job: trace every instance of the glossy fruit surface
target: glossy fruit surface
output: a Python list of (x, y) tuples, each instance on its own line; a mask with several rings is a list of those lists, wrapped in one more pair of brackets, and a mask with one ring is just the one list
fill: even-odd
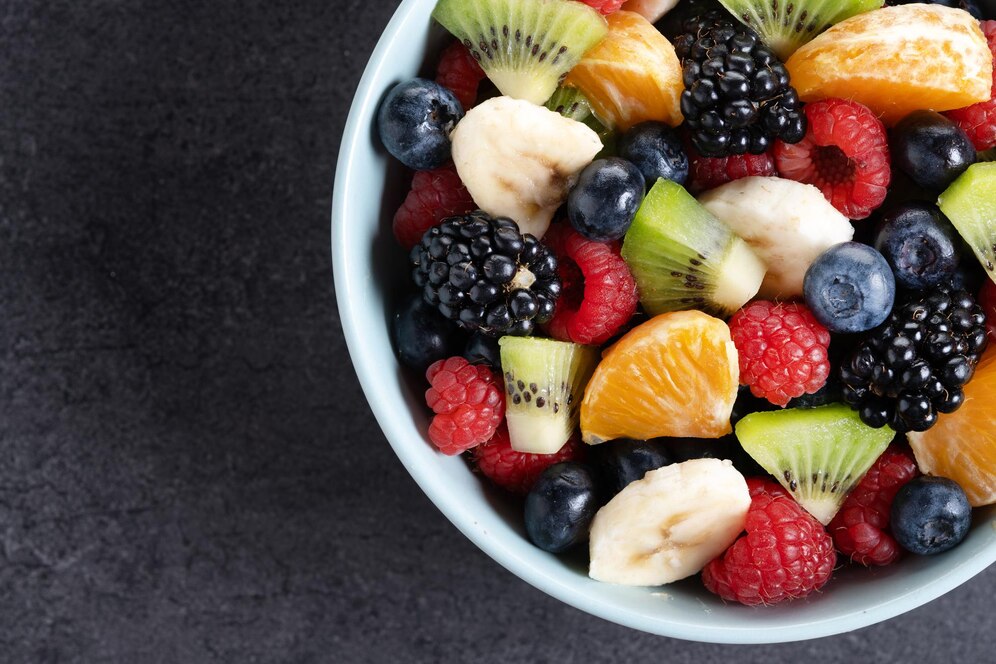
[(638, 168), (629, 161), (616, 157), (595, 160), (580, 173), (576, 184), (569, 194), (567, 203), (570, 222), (576, 231), (587, 239), (602, 242), (619, 239), (624, 236), (642, 202), (645, 189), (643, 176)]
[(913, 290), (924, 290), (950, 281), (956, 272), (960, 259), (959, 249), (960, 241), (956, 231), (934, 204), (911, 201), (891, 209), (884, 214), (875, 238), (875, 248), (880, 251), (892, 268), (898, 285)]
[(450, 134), (464, 114), (464, 110), (452, 91), (433, 81), (417, 78), (399, 84), (388, 93), (379, 110), (377, 124), (380, 139), (388, 152), (406, 166), (415, 170), (428, 170), (442, 167), (450, 159), (451, 151)]
[(531, 541), (543, 550), (556, 553), (564, 551), (586, 539), (589, 526), (598, 508), (598, 491), (592, 470), (588, 466), (575, 462), (562, 462), (547, 468), (535, 483), (526, 498), (524, 515), (526, 531)]
[(948, 186), (976, 160), (976, 151), (968, 135), (953, 121), (934, 111), (919, 110), (907, 115), (893, 129), (890, 145), (894, 165), (904, 171), (917, 185), (932, 191), (939, 192)]
[(942, 477), (925, 476), (911, 480), (900, 489), (893, 500), (891, 511), (891, 530), (900, 546), (914, 554), (931, 555), (947, 551), (961, 542), (968, 533), (971, 522), (971, 507), (962, 488), (955, 481)]
[(438, 312), (435, 307), (424, 302), (420, 294), (416, 294), (409, 297), (394, 316), (392, 328), (392, 335), (395, 346), (402, 363), (420, 372), (425, 371), (432, 363), (451, 356), (456, 335), (455, 326)]
[(635, 126), (620, 137), (617, 146), (619, 156), (633, 163), (643, 175), (647, 190), (660, 178), (667, 179), (683, 185), (689, 174), (689, 159), (675, 130), (663, 122), (648, 121)]
[(895, 296), (895, 280), (891, 269), (882, 255), (869, 246), (854, 241), (833, 246), (818, 257), (810, 267), (804, 279), (804, 292), (806, 301), (817, 320), (833, 333), (852, 333), (870, 330), (883, 322), (892, 310)]

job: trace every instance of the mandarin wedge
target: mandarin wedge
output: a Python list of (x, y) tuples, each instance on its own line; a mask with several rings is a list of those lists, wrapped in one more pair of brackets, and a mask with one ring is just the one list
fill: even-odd
[(633, 329), (606, 352), (587, 386), (581, 408), (581, 426), (584, 442), (594, 444), (618, 438), (644, 439), (669, 437), (717, 438), (731, 432), (730, 417), (737, 394), (739, 379), (738, 355), (727, 326), (723, 321), (698, 311), (682, 311), (662, 314)]
[(908, 437), (920, 470), (925, 473), (949, 478), (957, 482), (965, 491), (972, 507), (996, 503), (996, 409), (992, 408), (996, 400), (996, 347), (990, 347), (984, 354), (971, 380), (964, 388), (964, 404), (953, 413), (940, 415), (938, 423), (925, 432), (909, 432)]
[(793, 85), (803, 101), (808, 102), (834, 97), (854, 100), (872, 109), (890, 126), (914, 110), (925, 109), (940, 111), (964, 107), (990, 98), (993, 58), (978, 22), (967, 12), (938, 5), (911, 4), (884, 8), (858, 15), (840, 22), (797, 50), (786, 63)]
[(644, 17), (633, 12), (620, 11), (606, 17), (609, 27), (608, 35), (584, 57), (569, 73), (565, 84), (579, 88), (589, 99), (597, 116), (624, 130), (642, 121), (657, 120), (675, 126), (681, 123), (680, 96), (683, 89), (681, 65), (671, 43)]

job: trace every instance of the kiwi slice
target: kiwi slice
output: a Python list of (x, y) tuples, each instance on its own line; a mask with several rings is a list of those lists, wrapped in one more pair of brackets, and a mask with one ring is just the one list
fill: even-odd
[(607, 23), (597, 11), (582, 3), (569, 0), (439, 0), (432, 16), (451, 33), (463, 42), (491, 80), (503, 95), (542, 104), (550, 97), (570, 69), (608, 33)]
[(842, 404), (831, 404), (825, 406), (752, 413), (736, 424), (735, 433), (745, 451), (784, 486), (802, 506), (823, 524), (828, 524), (840, 507), (844, 499), (894, 438), (895, 432), (890, 427), (872, 428), (862, 422), (857, 412)]
[(971, 248), (985, 269), (989, 278), (996, 282), (996, 162), (974, 163), (952, 183), (939, 197), (937, 203), (942, 212), (947, 216), (963, 239)]
[(758, 292), (766, 271), (764, 264), (747, 244), (701, 205), (681, 186), (669, 180), (659, 178), (645, 198), (624, 238), (622, 256), (636, 280), (641, 304), (652, 315), (678, 310), (699, 309), (711, 314), (726, 317), (739, 309)]
[(718, 0), (731, 14), (756, 32), (763, 42), (784, 61), (797, 49), (833, 25), (850, 17), (882, 7), (885, 0), (766, 0), (762, 2), (755, 0)]
[(556, 453), (566, 442), (578, 424), (579, 410), (585, 388), (599, 360), (598, 348), (542, 338), (504, 336), (499, 341), (500, 353), (506, 391), (506, 419), (511, 445), (516, 451), (543, 454)]

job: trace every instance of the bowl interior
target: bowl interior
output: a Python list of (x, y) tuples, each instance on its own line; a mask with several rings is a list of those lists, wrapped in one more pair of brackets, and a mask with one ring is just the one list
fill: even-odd
[(485, 486), (460, 458), (442, 456), (427, 443), (423, 379), (398, 365), (389, 337), (389, 319), (396, 305), (410, 290), (406, 253), (394, 243), (390, 220), (406, 191), (404, 170), (387, 156), (376, 137), (373, 120), (379, 101), (392, 85), (420, 73), (445, 38), (440, 29), (432, 26), (429, 16), (435, 0), (404, 0), (372, 56), (357, 91), (344, 134), (336, 176), (332, 224), (332, 248), (335, 283), (342, 323), (356, 372), (373, 411), (397, 455), (427, 495), (461, 531), (498, 562), (529, 583), (573, 606), (615, 622), (652, 633), (693, 640), (734, 643), (766, 643), (816, 638), (865, 626), (913, 609), (964, 582), (996, 560), (996, 508), (977, 509), (971, 535), (957, 548), (938, 557), (911, 557), (884, 570), (840, 569), (824, 592), (809, 599), (761, 609), (724, 604), (693, 579), (658, 588), (632, 588), (599, 583), (587, 578), (585, 552), (566, 558), (545, 553), (527, 542), (521, 523), (521, 504)]

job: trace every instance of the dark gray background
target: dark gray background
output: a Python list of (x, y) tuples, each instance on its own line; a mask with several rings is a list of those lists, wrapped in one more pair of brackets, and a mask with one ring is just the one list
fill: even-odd
[(743, 649), (677, 642), (620, 628), (562, 605), (514, 578), (467, 542), (423, 496), (391, 452), (356, 386), (338, 323), (328, 256), (331, 181), (346, 109), (369, 53), (397, 2), (374, 0), (6, 0), (0, 4), (0, 634), (0, 662), (416, 662), (783, 661), (990, 661), (996, 642), (991, 615), (996, 573), (991, 570), (942, 599), (896, 620), (849, 635), (802, 644)]

